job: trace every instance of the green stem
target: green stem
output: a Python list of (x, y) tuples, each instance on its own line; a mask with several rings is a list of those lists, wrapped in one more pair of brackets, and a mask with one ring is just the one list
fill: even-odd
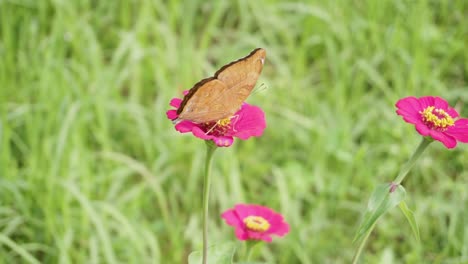
[(397, 177), (393, 182), (393, 183), (397, 185), (401, 184), (401, 183), (407, 175), (409, 171), (416, 162), (427, 147), (433, 140), (424, 137), (418, 147), (412, 155), (410, 159), (402, 168), (399, 173)]
[(203, 192), (203, 216), (202, 220), (203, 230), (203, 254), (202, 263), (205, 264), (207, 263), (208, 243), (208, 227), (207, 229), (208, 209), (209, 204), (210, 184), (211, 168), (213, 153), (217, 149), (216, 145), (211, 142), (213, 141), (206, 141), (207, 150), (206, 150), (205, 173), (204, 177)]
[[(410, 158), (406, 163), (401, 169), (395, 180), (392, 182), (392, 186), (397, 186), (401, 184), (401, 183), (407, 175), (410, 170), (430, 143), (433, 141), (431, 138), (427, 138), (423, 137), (423, 138), (419, 145)], [(366, 236), (362, 239), (358, 248), (353, 258), (352, 264), (358, 263), (360, 256), (365, 245), (377, 222), (376, 220), (367, 232)], [(394, 187), (389, 187), (392, 188)]]
[(258, 247), (261, 242), (262, 241), (252, 240), (248, 240), (246, 245), (247, 247), (247, 254), (246, 261), (251, 261), (254, 254), (254, 252), (256, 252)]
[(376, 224), (376, 222), (374, 222), (374, 223), (368, 231), (365, 237), (362, 239), (360, 244), (353, 258), (352, 263), (353, 264), (357, 264), (363, 249), (367, 241), (367, 240), (372, 232)]

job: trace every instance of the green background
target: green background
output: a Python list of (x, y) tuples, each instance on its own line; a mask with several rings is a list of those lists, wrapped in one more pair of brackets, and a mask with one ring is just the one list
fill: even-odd
[[(421, 137), (395, 113), (395, 101), (406, 96), (438, 95), (446, 98), (464, 116), (468, 116), (468, 1), (441, 1), (309, 1), (297, 2), (265, 0), (211, 1), (48, 1), (0, 0), (0, 263), (185, 263), (189, 252), (201, 249), (201, 200), (204, 142), (187, 134), (179, 134), (165, 115), (170, 100), (226, 63), (246, 55), (256, 47), (266, 48), (267, 59), (256, 89), (248, 99), (249, 103), (260, 106), (265, 111), (268, 125), (262, 137), (244, 141), (236, 140), (233, 147), (220, 149), (215, 153), (209, 226), (211, 244), (235, 239), (233, 229), (222, 222), (221, 212), (240, 202), (266, 205), (283, 214), (291, 226), (290, 234), (263, 247), (259, 260), (271, 263), (350, 263), (356, 245), (352, 241), (372, 189), (379, 183), (391, 181), (419, 143)], [(408, 204), (413, 209), (420, 227), (422, 242), (417, 244), (402, 213), (396, 208), (380, 220), (365, 250), (364, 263), (468, 263), (468, 147), (461, 145), (450, 151), (437, 142), (431, 145), (403, 183), (408, 193)]]

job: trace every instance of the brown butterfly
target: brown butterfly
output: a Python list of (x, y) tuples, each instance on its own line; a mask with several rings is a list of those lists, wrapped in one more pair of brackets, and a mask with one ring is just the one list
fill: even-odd
[(234, 115), (240, 108), (242, 104), (250, 94), (255, 85), (263, 67), (264, 61), (266, 57), (266, 51), (260, 47), (251, 52), (248, 56), (232, 62), (222, 67), (211, 77), (202, 80), (195, 84), (184, 97), (177, 111), (178, 117), (175, 121), (180, 120), (186, 120), (198, 123), (204, 123), (228, 118)]

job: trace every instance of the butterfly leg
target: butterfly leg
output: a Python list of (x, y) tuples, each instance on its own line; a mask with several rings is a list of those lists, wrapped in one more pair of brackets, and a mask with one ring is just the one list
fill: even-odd
[(230, 117), (231, 120), (235, 119), (235, 121), (231, 122), (232, 124), (232, 129), (236, 132), (238, 131), (235, 129), (235, 125), (237, 122), (240, 116), (238, 115), (234, 115)]
[(218, 124), (219, 121), (215, 123), (214, 124), (206, 133), (205, 131), (205, 135), (207, 135), (211, 132), (217, 127), (219, 123)]

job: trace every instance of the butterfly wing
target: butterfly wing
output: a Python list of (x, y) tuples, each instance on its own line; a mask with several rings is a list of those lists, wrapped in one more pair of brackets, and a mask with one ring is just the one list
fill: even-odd
[(264, 49), (258, 48), (253, 51), (247, 56), (224, 66), (216, 72), (214, 76), (201, 81), (194, 86), (184, 98), (177, 112), (179, 115), (178, 119), (188, 120), (193, 122), (200, 123), (220, 120), (232, 116), (240, 107), (250, 94), (255, 85), (262, 70), (266, 54)]
[(179, 113), (178, 119), (187, 120), (198, 123), (209, 122), (207, 121), (219, 120), (228, 117), (229, 115), (225, 113), (223, 103), (215, 99), (222, 97), (223, 92), (227, 89), (226, 85), (218, 79), (212, 78), (208, 78), (195, 85), (185, 97), (179, 108), (180, 112)]
[(229, 107), (233, 108), (234, 112), (238, 110), (243, 102), (247, 99), (254, 87), (261, 73), (266, 55), (266, 50), (259, 48), (253, 51), (247, 56), (224, 66), (216, 72), (214, 77), (223, 82), (227, 86), (227, 90), (223, 93), (230, 98), (226, 101), (229, 102)]

